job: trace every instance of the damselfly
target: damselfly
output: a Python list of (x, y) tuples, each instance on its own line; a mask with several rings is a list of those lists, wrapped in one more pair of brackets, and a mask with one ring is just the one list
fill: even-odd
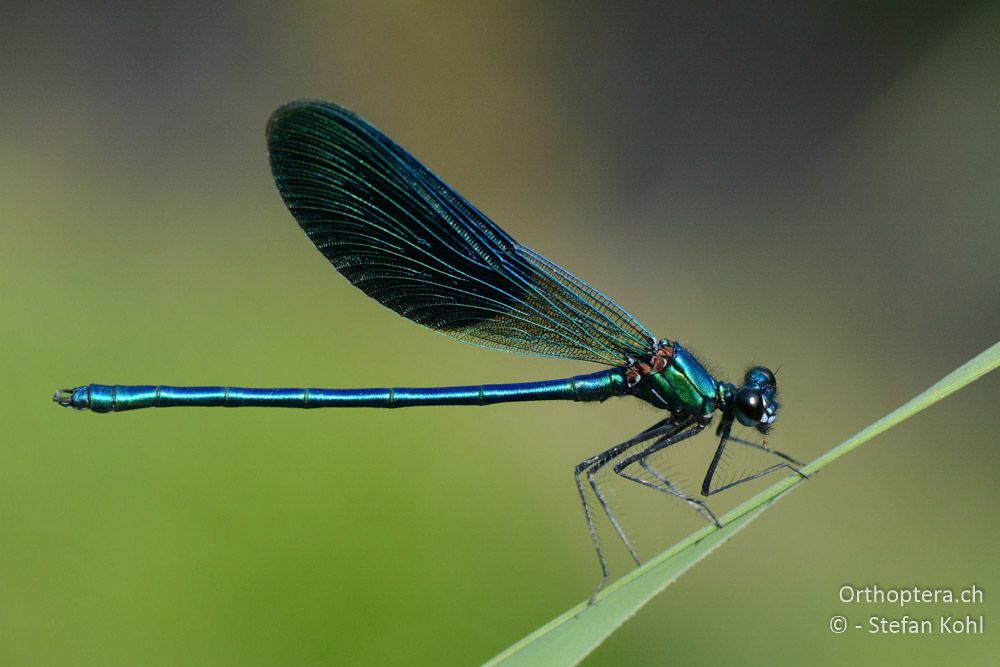
[[(667, 416), (641, 433), (577, 464), (574, 473), (589, 532), (603, 572), (597, 590), (608, 580), (608, 564), (596, 528), (590, 491), (636, 563), (640, 559), (603, 494), (596, 474), (609, 468), (620, 476), (685, 501), (708, 521), (720, 524), (704, 501), (683, 490), (651, 462), (653, 455), (699, 434), (719, 411), (716, 452), (702, 482), (701, 495), (707, 496), (785, 467), (797, 472), (798, 461), (765, 445), (730, 435), (735, 421), (766, 436), (775, 421), (779, 407), (775, 375), (765, 367), (749, 368), (740, 387), (716, 379), (678, 342), (656, 337), (620, 306), (556, 264), (514, 240), (397, 144), (356, 114), (329, 102), (297, 101), (277, 110), (266, 127), (271, 170), (282, 198), (310, 240), (340, 273), (371, 297), (410, 320), (463, 341), (506, 351), (592, 362), (610, 367), (591, 374), (539, 382), (434, 388), (313, 389), (91, 385), (58, 391), (53, 399), (66, 407), (101, 412), (172, 406), (277, 407), (369, 407), (390, 408), (437, 405), (476, 405), (539, 400), (603, 401), (616, 396), (633, 396), (666, 412)], [(728, 443), (757, 449), (774, 457), (770, 465), (722, 482), (715, 478)]]

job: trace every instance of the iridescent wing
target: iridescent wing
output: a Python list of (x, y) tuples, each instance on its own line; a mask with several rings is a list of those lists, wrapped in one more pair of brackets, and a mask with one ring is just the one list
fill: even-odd
[(298, 101), (278, 109), (269, 120), (267, 135), (272, 173), (284, 202), (313, 243), (340, 273), (371, 297), (408, 319), (463, 341), (513, 352), (591, 361), (614, 366), (625, 364), (628, 358), (649, 356), (654, 348), (651, 333), (617, 304), (552, 262), (515, 241), (402, 148), (356, 114), (326, 101)]

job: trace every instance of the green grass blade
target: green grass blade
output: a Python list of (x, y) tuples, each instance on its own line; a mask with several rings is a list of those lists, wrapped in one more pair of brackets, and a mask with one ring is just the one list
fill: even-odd
[[(686, 571), (751, 522), (780, 497), (803, 481), (801, 477), (792, 475), (771, 486), (722, 517), (723, 527), (707, 526), (687, 537), (609, 586), (598, 596), (596, 606), (583, 602), (536, 630), (489, 661), (487, 665), (570, 665), (578, 663), (648, 602)], [(841, 456), (1000, 366), (1000, 341), (914, 398), (825, 453), (801, 469), (808, 474), (815, 473)]]

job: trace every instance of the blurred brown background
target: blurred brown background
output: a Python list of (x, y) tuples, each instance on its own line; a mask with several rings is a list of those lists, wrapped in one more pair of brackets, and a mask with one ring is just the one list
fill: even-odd
[[(329, 268), (284, 210), (269, 175), (262, 129), (272, 109), (295, 97), (328, 98), (358, 111), (416, 155), (513, 235), (612, 295), (656, 333), (686, 343), (724, 377), (738, 378), (749, 362), (778, 366), (785, 408), (771, 444), (809, 460), (901, 403), (997, 340), (1000, 329), (1000, 224), (998, 103), (1000, 8), (986, 3), (457, 3), (70, 3), (32, 2), (1, 7), (0, 272), (3, 432), (0, 444), (0, 662), (6, 665), (470, 664), (481, 662), (589, 594), (598, 574), (571, 478), (575, 462), (650, 425), (658, 415), (630, 400), (602, 405), (522, 405), (394, 411), (149, 411), (104, 417), (60, 410), (47, 400), (55, 388), (91, 382), (287, 386), (414, 386), (533, 380), (596, 370), (588, 365), (517, 357), (458, 344), (412, 325), (365, 297)], [(987, 377), (825, 470), (659, 597), (593, 656), (589, 664), (967, 664), (986, 664), (998, 654), (997, 492), (1000, 378)], [(860, 623), (871, 614), (938, 618), (942, 613), (986, 617), (986, 634), (978, 637), (833, 635), (826, 624), (834, 613)], [(844, 584), (984, 588), (983, 605), (899, 607), (841, 604), (836, 591)], [(621, 489), (629, 524), (649, 557), (700, 523), (656, 494)], [(616, 551), (616, 575), (629, 567)]]

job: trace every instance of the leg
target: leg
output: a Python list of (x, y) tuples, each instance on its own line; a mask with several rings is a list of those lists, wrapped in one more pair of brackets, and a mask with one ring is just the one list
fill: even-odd
[(741, 444), (772, 454), (781, 458), (796, 466), (804, 466), (805, 464), (782, 452), (758, 443), (731, 436), (728, 440)]
[(585, 490), (583, 477), (586, 473), (587, 482), (593, 491), (616, 532), (625, 545), (633, 559), (638, 563), (639, 559), (634, 549), (604, 498), (593, 476), (610, 462), (632, 448), (653, 438), (672, 435), (687, 426), (684, 422), (679, 423), (668, 417), (630, 439), (583, 461), (575, 467), (575, 478), (590, 536), (601, 565), (602, 575), (592, 597), (591, 602), (607, 581), (609, 574), (607, 562), (594, 523), (592, 509)]
[[(685, 501), (707, 520), (720, 527), (721, 525), (716, 517), (702, 500), (694, 498), (685, 493), (658, 471), (650, 465), (648, 460), (651, 455), (672, 445), (676, 444), (696, 435), (702, 431), (708, 422), (700, 422), (693, 424), (685, 430), (670, 436), (662, 437), (651, 445), (639, 452), (629, 456), (615, 465), (614, 469), (616, 473), (627, 479), (657, 490)], [(630, 473), (627, 469), (636, 462), (660, 483), (655, 483)]]
[(644, 469), (661, 482), (662, 486), (647, 483), (645, 480), (637, 479), (624, 472), (619, 473), (628, 479), (633, 480), (684, 500), (708, 521), (721, 528), (722, 524), (704, 501), (693, 497), (685, 493), (656, 470), (649, 465), (647, 457), (640, 460), (640, 464)]
[[(747, 440), (729, 436), (728, 430), (719, 429), (724, 433), (704, 479), (702, 489), (702, 495), (707, 497), (740, 484), (757, 479), (782, 468), (786, 468), (807, 479), (808, 475), (803, 474), (799, 469), (803, 464), (790, 456), (781, 452)], [(724, 451), (726, 445), (729, 441), (748, 446), (784, 459), (784, 462), (774, 464), (750, 475), (746, 475), (713, 489), (711, 485)]]

